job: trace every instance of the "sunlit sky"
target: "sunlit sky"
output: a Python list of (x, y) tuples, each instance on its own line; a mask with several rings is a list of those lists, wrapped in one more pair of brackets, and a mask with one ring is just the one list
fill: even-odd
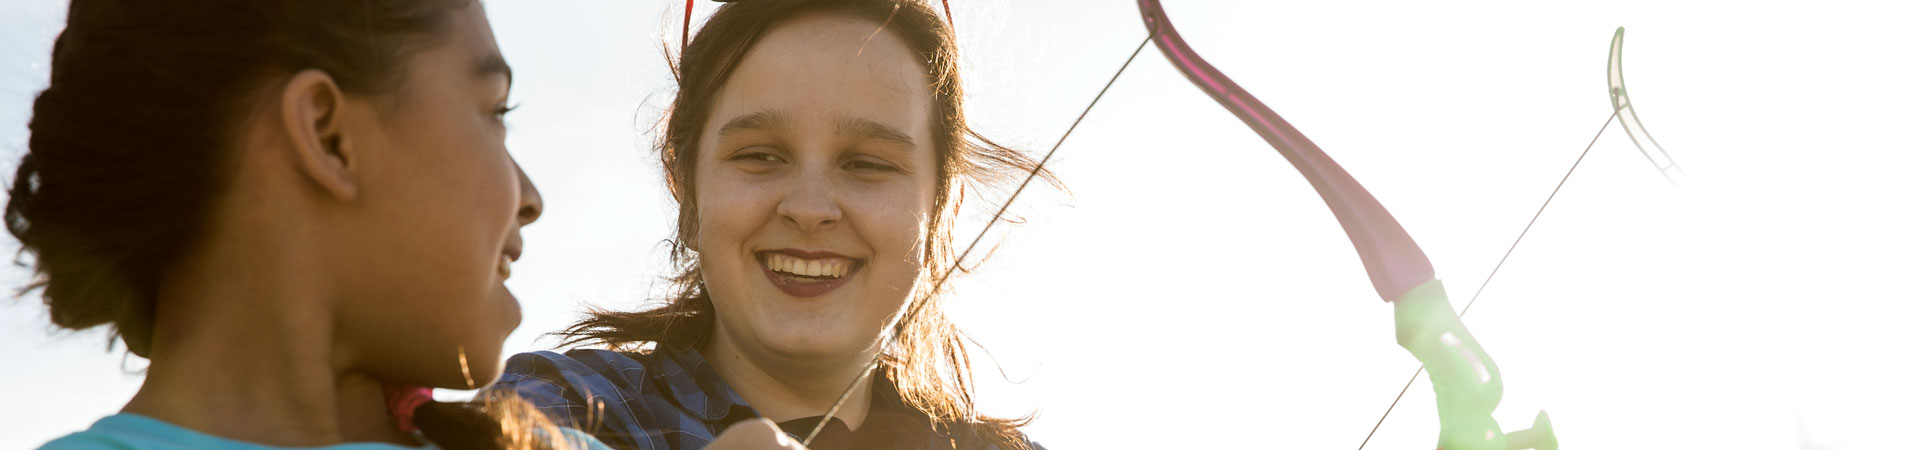
[[(1645, 126), (1691, 175), (1675, 187), (1661, 178), (1617, 125), (1600, 134), (1591, 153), (1464, 319), (1506, 377), (1505, 397), (1495, 417), (1508, 429), (1525, 428), (1537, 410), (1547, 410), (1565, 448), (1916, 449), (1911, 431), (1920, 421), (1916, 342), (1916, 182), (1920, 19), (1913, 4), (1865, 2), (1414, 2), (1168, 1), (1168, 15), (1198, 52), (1305, 132), (1376, 195), (1425, 248), (1458, 308), (1463, 305), (1608, 116), (1606, 52), (1615, 27), (1626, 26), (1626, 81)], [(958, 320), (995, 356), (976, 358), (985, 407), (1002, 415), (1039, 414), (1027, 431), (1050, 448), (1251, 447), (1333, 448), (1356, 447), (1419, 364), (1392, 339), (1392, 308), (1375, 298), (1352, 247), (1309, 185), (1278, 155), (1148, 48), (1049, 163), (1069, 189), (1029, 191), (1012, 208), (1027, 222), (992, 233), (1000, 248), (978, 273), (955, 283)], [(510, 352), (552, 348), (540, 335), (568, 324), (585, 305), (637, 309), (659, 286), (673, 208), (648, 147), (672, 83), (659, 47), (680, 27), (677, 1), (488, 2), (498, 41), (517, 74), (508, 145), (546, 197), (547, 214), (527, 232), (527, 251), (510, 282), (527, 315), (507, 345)], [(1048, 149), (1146, 33), (1131, 1), (953, 0), (972, 117), (986, 135), (1037, 154)], [(106, 351), (104, 332), (54, 332), (37, 297), (0, 302), (0, 448), (29, 448), (117, 410), (139, 385), (141, 360)], [(64, 19), (64, 1), (0, 1), (0, 148), (7, 174), (23, 150), (32, 96), (46, 85), (49, 48)], [(1422, 377), (1381, 427), (1369, 449), (1431, 448), (1438, 428), (1430, 385)], [(977, 230), (993, 205), (976, 203), (966, 229)], [(19, 287), (28, 274), (8, 266), (0, 279)], [(701, 1), (696, 21), (718, 5)]]

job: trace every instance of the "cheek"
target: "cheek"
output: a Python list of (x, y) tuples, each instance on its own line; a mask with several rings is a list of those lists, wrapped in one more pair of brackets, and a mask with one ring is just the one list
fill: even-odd
[(890, 262), (886, 281), (891, 283), (904, 281), (908, 283), (925, 267), (927, 235), (932, 215), (932, 195), (930, 187), (922, 189), (912, 184), (903, 183), (887, 189), (880, 189), (864, 192), (848, 206), (861, 210), (852, 215), (861, 233), (879, 256)]
[[(519, 194), (518, 175), (498, 142), (464, 142), (456, 140), (438, 144), (448, 147), (437, 161), (423, 161), (410, 187), (421, 192), (433, 192), (433, 198), (419, 198), (411, 205), (403, 205), (417, 240), (436, 243), (436, 253), (447, 259), (426, 275), (452, 282), (472, 283), (475, 278), (488, 280), (475, 287), (492, 286), (501, 250), (516, 223)], [(468, 270), (447, 270), (456, 267)]]
[[(501, 340), (519, 323), (518, 305), (501, 285), (497, 273), (501, 249), (515, 224), (520, 187), (518, 175), (496, 133), (474, 127), (465, 121), (440, 119), (407, 122), (417, 127), (393, 140), (382, 160), (367, 162), (384, 166), (382, 184), (362, 189), (371, 204), (377, 202), (379, 211), (370, 211), (373, 222), (365, 224), (368, 242), (360, 246), (366, 278), (379, 280), (366, 288), (367, 307), (392, 322), (383, 326), (422, 330), (409, 338), (428, 352), (447, 358), (460, 349), (497, 356)], [(479, 359), (489, 365), (493, 359)]]
[(694, 192), (696, 212), (689, 247), (698, 253), (704, 276), (715, 281), (710, 286), (725, 290), (727, 286), (744, 286), (751, 277), (758, 276), (760, 268), (747, 251), (755, 236), (775, 219), (779, 198), (776, 187), (754, 182), (751, 178), (740, 174), (721, 171), (697, 172)]

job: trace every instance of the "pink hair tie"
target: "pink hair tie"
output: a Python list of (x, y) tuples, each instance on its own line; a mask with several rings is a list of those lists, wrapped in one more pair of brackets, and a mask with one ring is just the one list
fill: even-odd
[(391, 384), (383, 384), (389, 414), (393, 417), (400, 430), (411, 433), (419, 430), (413, 420), (415, 410), (422, 405), (434, 401), (432, 395), (432, 389), (425, 387), (414, 387)]

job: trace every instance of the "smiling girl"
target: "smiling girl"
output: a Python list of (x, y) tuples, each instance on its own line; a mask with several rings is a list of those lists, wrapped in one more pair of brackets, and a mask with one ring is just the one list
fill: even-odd
[(423, 387), (473, 389), (496, 378), (502, 342), (521, 319), (518, 303), (502, 284), (522, 249), (520, 229), (541, 216), (541, 197), (505, 149), (503, 121), (511, 78), (480, 5), (473, 1), (76, 0), (69, 7), (67, 26), (54, 45), (49, 86), (34, 101), (28, 150), (20, 162), (5, 211), (8, 229), (24, 245), (54, 325), (76, 330), (108, 325), (130, 353), (150, 360), (143, 385), (122, 411), (45, 447), (61, 449), (253, 448), (282, 447), (394, 448), (429, 443), (450, 448), (527, 447), (540, 423), (512, 420), (510, 398), (479, 406), (426, 402)]
[[(612, 348), (522, 354), (511, 358), (498, 388), (515, 390), (561, 424), (586, 429), (614, 447), (657, 449), (797, 447), (792, 441), (825, 426), (813, 448), (1026, 448), (1032, 446), (1016, 428), (1025, 421), (985, 417), (973, 407), (968, 358), (957, 329), (942, 313), (933, 279), (954, 264), (950, 231), (963, 184), (999, 180), (1034, 167), (1030, 158), (980, 138), (965, 124), (952, 31), (933, 8), (914, 0), (752, 0), (724, 4), (701, 28), (680, 59), (678, 96), (667, 122), (659, 153), (680, 211), (674, 248), (676, 293), (663, 306), (641, 312), (599, 312), (567, 332), (578, 341), (598, 342)], [(824, 426), (819, 422), (853, 381), (850, 400)], [(874, 376), (864, 376), (877, 355), (881, 362)]]

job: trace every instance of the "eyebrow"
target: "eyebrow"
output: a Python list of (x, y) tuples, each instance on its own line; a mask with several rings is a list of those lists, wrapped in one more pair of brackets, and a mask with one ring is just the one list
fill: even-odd
[(842, 117), (838, 122), (836, 132), (844, 136), (853, 136), (884, 141), (907, 150), (911, 150), (917, 147), (912, 138), (900, 129), (866, 119)]
[(497, 75), (502, 75), (506, 77), (510, 89), (513, 81), (513, 71), (501, 54), (497, 52), (491, 52), (479, 58), (474, 65), (474, 74), (479, 77), (485, 77)]
[(763, 110), (756, 112), (736, 117), (721, 126), (717, 133), (721, 136), (728, 136), (748, 131), (765, 131), (785, 128), (788, 122), (788, 115), (782, 111), (768, 110)]
[[(889, 144), (909, 150), (917, 148), (916, 143), (908, 134), (898, 128), (870, 120), (860, 118), (842, 117), (837, 122), (835, 131), (838, 135), (884, 141)], [(766, 131), (786, 128), (791, 122), (790, 115), (781, 110), (763, 110), (734, 118), (721, 126), (718, 131), (719, 136), (727, 136), (748, 131)]]

